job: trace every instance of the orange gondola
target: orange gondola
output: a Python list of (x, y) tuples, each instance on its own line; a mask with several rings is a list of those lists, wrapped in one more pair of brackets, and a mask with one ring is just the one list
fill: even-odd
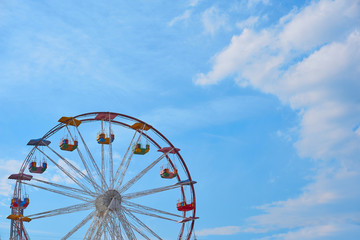
[(189, 211), (193, 210), (195, 206), (194, 203), (191, 203), (187, 204), (186, 201), (182, 201), (177, 203), (177, 207), (178, 211)]
[(133, 146), (133, 152), (134, 154), (143, 155), (149, 152), (150, 149), (150, 145), (148, 144), (147, 143), (145, 147), (142, 147), (140, 143), (139, 143)]
[(66, 151), (74, 151), (78, 146), (78, 141), (76, 140), (74, 140), (73, 144), (69, 144), (69, 139), (65, 138), (66, 139), (62, 139), (60, 143), (60, 149)]
[(106, 135), (106, 134), (102, 132), (103, 133), (99, 133), (97, 137), (97, 142), (100, 144), (109, 144), (113, 142), (115, 138), (114, 134), (110, 134), (110, 137)]

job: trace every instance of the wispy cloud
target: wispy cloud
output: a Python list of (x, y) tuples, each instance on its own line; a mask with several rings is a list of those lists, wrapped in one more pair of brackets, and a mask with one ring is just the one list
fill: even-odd
[(259, 17), (257, 16), (252, 16), (247, 19), (243, 21), (236, 23), (236, 26), (241, 29), (246, 28), (252, 27), (259, 21)]
[(189, 6), (193, 7), (197, 6), (200, 1), (201, 0), (190, 0), (189, 2)]
[(201, 0), (189, 0), (188, 7), (189, 8), (185, 10), (183, 14), (180, 15), (173, 18), (168, 24), (168, 26), (172, 27), (174, 25), (181, 22), (186, 22), (191, 17), (193, 9), (194, 8), (197, 6), (200, 1)]
[(172, 19), (168, 24), (171, 28), (174, 24), (175, 24), (182, 21), (185, 21), (190, 18), (192, 11), (188, 9), (189, 10), (186, 10), (183, 14)]
[(204, 11), (202, 15), (202, 22), (204, 26), (205, 30), (205, 32), (210, 34), (213, 35), (219, 30), (222, 28), (226, 28), (228, 24), (228, 18), (226, 13), (221, 12), (219, 8), (212, 6)]
[[(77, 178), (81, 178), (81, 176), (78, 176), (78, 173), (72, 169), (69, 165), (65, 164), (63, 160), (59, 159), (56, 163), (64, 169), (64, 171), (58, 168), (52, 172), (51, 177), (51, 182), (59, 183), (74, 184), (73, 180), (66, 175), (65, 172), (66, 172), (72, 175), (73, 176), (77, 176)], [(86, 171), (85, 169), (80, 167), (75, 161), (68, 159), (66, 159), (68, 162), (78, 170), (85, 174), (86, 176)]]
[(269, 100), (261, 97), (249, 96), (234, 96), (200, 103), (194, 106), (181, 108), (177, 107), (165, 107), (157, 109), (145, 115), (141, 116), (141, 118), (148, 122), (152, 122), (154, 126), (161, 126), (162, 129), (165, 129), (169, 132), (176, 130), (176, 132), (189, 130), (209, 127), (241, 120), (265, 111), (268, 109), (269, 104), (273, 104)]
[(6, 197), (11, 196), (13, 192), (12, 188), (12, 184), (16, 182), (13, 180), (9, 180), (8, 178), (11, 174), (18, 173), (22, 162), (21, 162), (17, 160), (0, 160), (0, 195)]

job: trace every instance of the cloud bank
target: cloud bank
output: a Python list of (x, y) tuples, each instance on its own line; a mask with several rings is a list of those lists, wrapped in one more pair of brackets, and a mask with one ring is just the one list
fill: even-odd
[[(360, 190), (354, 185), (360, 181), (358, 156), (360, 156), (360, 139), (355, 129), (360, 122), (360, 96), (357, 92), (360, 88), (360, 31), (360, 0), (339, 1), (322, 0), (311, 3), (302, 9), (293, 11), (279, 20), (274, 26), (258, 31), (246, 28), (238, 35), (233, 37), (230, 44), (213, 58), (213, 67), (208, 73), (199, 73), (194, 83), (201, 85), (216, 84), (232, 76), (240, 87), (251, 87), (276, 96), (283, 102), (299, 113), (300, 123), (300, 137), (294, 143), (301, 157), (309, 157), (318, 161), (318, 168), (311, 184), (305, 187), (299, 197), (259, 207), (265, 213), (248, 219), (249, 225), (241, 231), (248, 232), (269, 232), (271, 239), (333, 239), (351, 231), (360, 233), (360, 215), (356, 204), (360, 199)], [(276, 230), (284, 233), (271, 234)]]
[(227, 227), (222, 227), (210, 229), (204, 229), (196, 232), (196, 235), (201, 236), (218, 235), (232, 235), (237, 233), (240, 232), (240, 227), (236, 226), (225, 226)]

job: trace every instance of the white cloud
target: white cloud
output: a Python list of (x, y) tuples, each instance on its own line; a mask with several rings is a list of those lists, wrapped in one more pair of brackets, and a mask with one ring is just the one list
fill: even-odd
[(205, 229), (197, 231), (196, 230), (196, 235), (201, 236), (219, 235), (233, 235), (239, 233), (241, 229), (237, 226), (227, 226), (225, 227), (221, 227), (209, 229)]
[(297, 14), (291, 13), (289, 18), (279, 35), (279, 39), (283, 47), (285, 48), (289, 47), (297, 49), (302, 49), (306, 50), (316, 46), (328, 43), (330, 41), (339, 40), (342, 36), (358, 26), (360, 9), (359, 2), (355, 0), (343, 1), (339, 0), (335, 1), (325, 0), (317, 2), (313, 2), (307, 7)]
[(360, 17), (360, 1), (320, 0), (312, 3), (299, 11), (294, 11), (280, 20), (278, 25), (257, 32), (250, 29), (245, 28), (241, 34), (233, 37), (228, 47), (214, 57), (214, 64), (212, 70), (198, 75), (196, 84), (202, 85), (215, 84), (230, 76), (234, 76), (239, 86), (251, 86), (263, 92), (276, 95), (283, 103), (288, 104), (299, 113), (300, 122), (299, 131), (300, 135), (295, 144), (300, 156), (326, 160), (319, 163), (312, 182), (303, 189), (303, 193), (297, 197), (260, 207), (266, 213), (250, 218), (249, 228), (242, 230), (252, 232), (267, 232), (283, 230), (281, 234), (271, 235), (270, 239), (310, 239), (311, 233), (318, 231), (318, 238), (330, 239), (329, 235), (340, 237), (348, 228), (360, 232), (358, 212), (356, 206), (360, 199), (360, 192), (355, 183), (360, 181), (358, 157), (360, 153), (360, 136), (353, 130), (360, 123), (360, 96), (357, 92), (360, 88), (360, 31), (359, 27)]
[[(256, 33), (248, 29), (244, 29), (240, 36), (233, 36), (231, 43), (227, 48), (219, 54), (215, 56), (214, 61), (214, 65), (212, 71), (206, 74), (199, 74), (196, 83), (201, 85), (212, 84), (216, 83), (220, 81), (227, 76), (238, 73), (241, 75), (240, 72), (244, 71), (253, 60), (256, 64), (260, 57), (268, 57), (263, 55), (263, 48), (267, 47), (269, 42), (271, 42), (272, 37), (266, 30), (260, 33)], [(251, 72), (254, 74), (257, 72)]]
[[(349, 5), (341, 4), (336, 4), (331, 1), (321, 1), (318, 5), (324, 5), (325, 2), (335, 7), (341, 7), (342, 12), (327, 11), (323, 10), (318, 6), (313, 4), (296, 15), (290, 16), (286, 23), (280, 23), (276, 27), (263, 30), (260, 32), (255, 32), (249, 29), (244, 29), (243, 33), (238, 36), (234, 36), (229, 46), (215, 57), (213, 70), (198, 80), (197, 84), (208, 84), (215, 83), (222, 80), (227, 75), (241, 72), (251, 79), (252, 83), (260, 78), (266, 80), (270, 76), (260, 75), (256, 75), (258, 68), (263, 69), (264, 64), (268, 66), (265, 73), (272, 74), (278, 73), (277, 70), (282, 70), (289, 62), (293, 61), (307, 53), (309, 48), (313, 49), (328, 43), (329, 39), (324, 39), (323, 35), (343, 40), (344, 35), (354, 32), (355, 23), (360, 20), (360, 15), (355, 13), (360, 11), (360, 7), (354, 3), (355, 1), (348, 1)], [(305, 26), (299, 26), (302, 22), (299, 15), (304, 19), (312, 19), (314, 22), (307, 20)], [(327, 22), (328, 18), (337, 19), (335, 25), (329, 25), (333, 21)], [(311, 16), (315, 13), (321, 16), (316, 18)], [(307, 46), (305, 52), (301, 52), (304, 48), (302, 43)], [(247, 67), (252, 67), (249, 71), (243, 73)], [(337, 22), (348, 23), (344, 25), (338, 25)], [(272, 79), (278, 78), (278, 75), (272, 75)], [(306, 32), (302, 28), (307, 28)]]
[(226, 14), (221, 12), (217, 7), (213, 6), (212, 7), (205, 10), (202, 15), (202, 22), (204, 26), (205, 30), (205, 32), (210, 34), (213, 35), (219, 30), (227, 26), (228, 18)]
[[(333, 43), (323, 47), (301, 62), (297, 64), (286, 72), (281, 82), (283, 84), (281, 88), (276, 89), (272, 86), (273, 91), (285, 101), (289, 102), (294, 109), (305, 109), (302, 120), (301, 140), (296, 144), (302, 156), (311, 156), (317, 158), (329, 158), (333, 157), (342, 158), (351, 149), (346, 149), (345, 153), (341, 148), (345, 148), (344, 143), (350, 148), (355, 147), (358, 137), (353, 133), (352, 128), (359, 122), (360, 118), (359, 114), (360, 110), (358, 103), (360, 99), (355, 89), (359, 89), (360, 85), (358, 78), (360, 70), (356, 62), (360, 61), (360, 33), (354, 32), (343, 43)], [(349, 153), (353, 154), (354, 149)]]
[(175, 24), (179, 22), (184, 21), (190, 18), (191, 14), (191, 10), (186, 10), (183, 14), (172, 19), (168, 24), (171, 28), (174, 24)]
[(357, 203), (360, 198), (360, 192), (354, 190), (353, 183), (360, 181), (360, 175), (358, 171), (350, 169), (343, 168), (339, 170), (330, 168), (320, 170), (314, 182), (305, 187), (301, 196), (283, 201), (276, 202), (259, 207), (257, 207), (265, 213), (249, 218), (247, 227), (240, 230), (243, 232), (262, 233), (283, 230), (285, 233), (271, 235), (263, 239), (338, 239), (350, 231), (356, 232), (360, 232), (359, 224), (360, 220), (360, 212), (350, 206)]

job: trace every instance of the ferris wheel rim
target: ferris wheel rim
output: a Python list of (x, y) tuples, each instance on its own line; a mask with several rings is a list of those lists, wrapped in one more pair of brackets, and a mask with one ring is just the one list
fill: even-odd
[[(85, 113), (72, 117), (75, 118), (80, 118), (93, 115), (104, 114), (115, 115), (115, 117), (119, 117), (141, 123), (151, 126), (151, 130), (157, 135), (172, 148), (175, 149), (174, 145), (165, 137), (162, 133), (152, 126), (141, 120), (128, 115), (112, 112), (90, 112), (89, 113)], [(192, 218), (189, 232), (188, 233), (187, 239), (190, 239), (193, 230), (196, 211), (196, 203), (195, 192), (193, 184), (190, 184), (191, 192), (191, 199), (194, 204), (194, 208), (192, 212)], [(44, 135), (41, 139), (45, 140), (49, 138), (56, 133), (66, 125), (62, 123), (60, 123), (54, 127), (44, 134)], [(190, 172), (184, 160), (179, 152), (177, 150), (176, 154), (182, 166), (189, 181), (192, 182), (192, 178), (191, 177)], [(24, 161), (20, 169), (19, 174), (23, 174), (27, 164), (35, 150), (38, 146), (34, 146)], [(150, 137), (148, 135), (144, 134), (154, 145), (160, 148), (160, 145), (154, 140)], [(185, 223), (182, 223), (182, 227), (180, 232), (179, 239), (182, 239), (182, 235), (184, 232)], [(128, 127), (130, 126), (122, 122), (116, 121), (111, 120), (112, 123), (119, 124)], [(85, 122), (101, 121), (97, 119), (85, 119), (81, 120)], [(21, 180), (16, 182), (16, 185), (21, 184)], [(16, 187), (15, 186), (14, 192), (15, 196)], [(184, 211), (184, 217), (187, 215)], [(180, 180), (179, 176), (176, 177)]]

